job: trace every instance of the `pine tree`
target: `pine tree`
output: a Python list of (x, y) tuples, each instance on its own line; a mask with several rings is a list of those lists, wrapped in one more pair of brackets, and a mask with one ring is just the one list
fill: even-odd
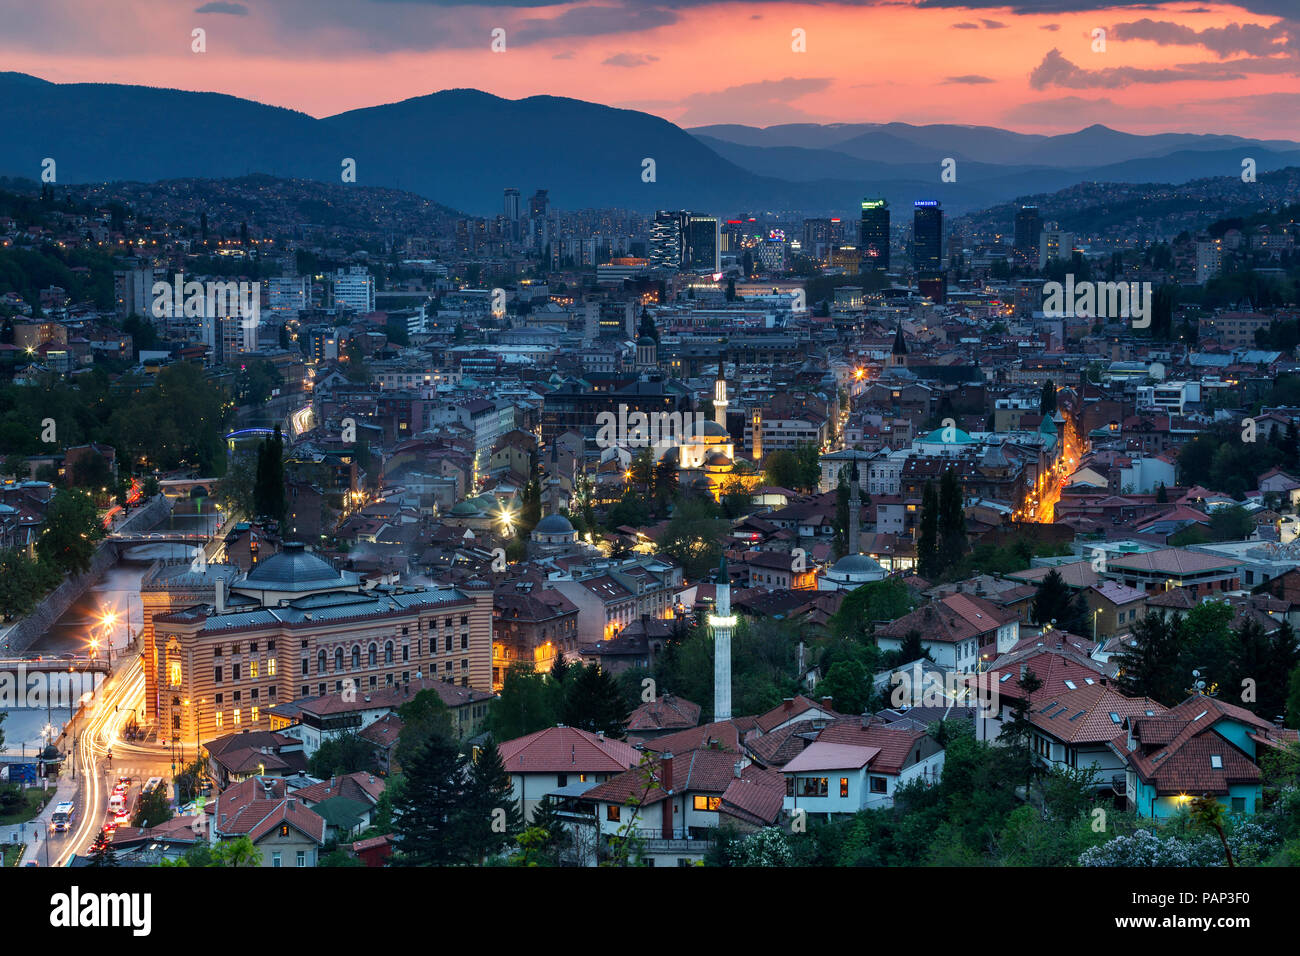
[(116, 867), (120, 865), (111, 842), (105, 832), (101, 830), (94, 842), (88, 855), (88, 866), (97, 867)]
[(1053, 380), (1049, 379), (1043, 383), (1040, 399), (1040, 412), (1045, 417), (1053, 415), (1057, 408), (1057, 402), (1056, 389)]
[(998, 738), (998, 742), (1008, 747), (1008, 754), (1013, 770), (1018, 776), (1023, 774), (1027, 799), (1031, 783), (1038, 766), (1033, 746), (1034, 726), (1030, 718), (1031, 698), (1042, 686), (1042, 682), (1030, 668), (1016, 681), (1020, 693), (1010, 706), (1011, 719), (1004, 724)]
[(546, 847), (553, 851), (558, 851), (569, 841), (569, 835), (558, 813), (559, 807), (558, 801), (548, 794), (535, 806), (529, 826), (543, 830), (547, 833)]
[(1160, 482), (1156, 491), (1156, 503), (1163, 504), (1168, 503), (1168, 492), (1164, 483)]
[(523, 815), (514, 796), (510, 777), (507, 773), (495, 743), (490, 736), (471, 765), (467, 789), (467, 833), (471, 860), (478, 861), (501, 851), (523, 827)]
[(1167, 705), (1172, 705), (1183, 696), (1181, 689), (1182, 684), (1178, 674), (1179, 643), (1176, 626), (1160, 614), (1149, 612), (1133, 626), (1131, 646), (1127, 641), (1113, 659), (1118, 667), (1116, 682), (1119, 692), (1132, 697), (1147, 697)]
[(938, 516), (939, 506), (937, 493), (932, 483), (927, 482), (923, 491), (919, 533), (917, 544), (917, 563), (919, 576), (932, 581), (939, 573), (938, 528)]
[(459, 753), (456, 743), (440, 735), (434, 735), (415, 751), (404, 767), (405, 779), (401, 794), (394, 802), (394, 828), (399, 838), (398, 851), (395, 861), (398, 865), (423, 866), (439, 866), (464, 862), (470, 849), (465, 818), (466, 776), (465, 758)]
[(568, 675), (572, 671), (572, 666), (565, 658), (562, 650), (557, 649), (557, 653), (549, 673), (551, 680), (557, 684), (563, 686)]
[(602, 732), (609, 737), (622, 738), (625, 732), (626, 708), (621, 692), (613, 679), (596, 665), (583, 666), (575, 665), (575, 674), (567, 683), (564, 704), (564, 724), (594, 733)]
[(1032, 606), (1031, 616), (1034, 623), (1043, 626), (1055, 623), (1055, 627), (1061, 630), (1081, 635), (1086, 626), (1087, 610), (1081, 595), (1074, 594), (1054, 567), (1049, 571), (1040, 584)]
[(845, 469), (841, 469), (837, 490), (836, 503), (836, 514), (834, 526), (834, 535), (832, 545), (835, 558), (842, 557), (850, 552), (848, 537), (850, 522), (850, 489), (845, 477)]
[(947, 468), (942, 476), (938, 501), (939, 556), (940, 573), (946, 572), (959, 563), (967, 550), (967, 545), (963, 495), (955, 469)]

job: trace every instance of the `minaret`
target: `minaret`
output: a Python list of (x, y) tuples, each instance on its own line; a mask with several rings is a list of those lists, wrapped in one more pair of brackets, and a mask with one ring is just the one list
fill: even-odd
[(720, 361), (718, 375), (715, 381), (713, 404), (714, 408), (715, 422), (720, 426), (726, 429), (726, 418), (728, 402), (727, 397), (727, 385), (724, 374), (724, 366)]
[(729, 574), (724, 552), (720, 565), (716, 592), (714, 614), (708, 618), (714, 637), (714, 721), (730, 720), (731, 714), (731, 633), (737, 619), (731, 615)]
[(847, 548), (847, 554), (858, 554), (860, 545), (859, 515), (861, 504), (859, 485), (860, 478), (858, 462), (855, 456), (851, 463), (851, 468), (849, 490), (849, 522)]

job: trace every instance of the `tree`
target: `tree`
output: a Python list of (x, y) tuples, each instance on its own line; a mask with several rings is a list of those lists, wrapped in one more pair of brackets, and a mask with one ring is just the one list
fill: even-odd
[(284, 443), (279, 426), (275, 425), (273, 436), (264, 440), (258, 448), (253, 495), (253, 505), (257, 515), (273, 519), (282, 525), (287, 513), (283, 456)]
[(16, 617), (25, 615), (32, 610), (43, 593), (56, 586), (60, 580), (60, 572), (49, 565), (32, 560), (22, 552), (14, 549), (0, 550), (0, 617)]
[(568, 834), (559, 815), (559, 802), (548, 793), (534, 808), (530, 827), (540, 829), (548, 835), (544, 847), (554, 852), (557, 857), (559, 852), (568, 841)]
[(766, 827), (747, 836), (734, 847), (733, 865), (748, 867), (772, 867), (793, 865), (793, 856), (788, 840), (779, 827)]
[(394, 800), (394, 826), (399, 839), (398, 850), (393, 859), (396, 865), (419, 866), (437, 866), (463, 862), (466, 858), (466, 836), (464, 823), (466, 787), (464, 758), (453, 741), (436, 735), (427, 739), (408, 761), (404, 768), (405, 783), (401, 795)]
[(1044, 382), (1042, 387), (1040, 399), (1040, 412), (1045, 417), (1050, 417), (1056, 412), (1057, 406), (1057, 400), (1056, 389), (1053, 380), (1049, 379)]
[(618, 685), (609, 675), (594, 665), (574, 665), (575, 675), (569, 679), (565, 688), (563, 715), (563, 721), (566, 725), (594, 733), (604, 733), (607, 737), (620, 738), (624, 737), (626, 722), (626, 710)]
[(688, 498), (680, 501), (658, 542), (660, 551), (671, 557), (682, 566), (684, 578), (691, 581), (703, 579), (719, 563), (723, 549), (723, 543), (730, 531), (731, 525), (727, 520), (717, 518), (711, 500)]
[(101, 830), (95, 839), (88, 855), (88, 866), (95, 867), (116, 867), (120, 865), (111, 842), (108, 837), (107, 833)]
[(427, 689), (419, 692), (410, 700), (400, 706), (396, 712), (403, 725), (393, 753), (393, 760), (400, 766), (431, 737), (438, 736), (455, 739), (454, 718), (450, 710), (436, 690)]
[(1032, 779), (1038, 768), (1033, 742), (1035, 736), (1033, 723), (1030, 719), (1031, 698), (1042, 686), (1042, 682), (1030, 668), (1016, 682), (1021, 693), (1011, 703), (1011, 719), (1003, 725), (997, 741), (1008, 746), (1012, 764), (1019, 772), (1017, 776), (1023, 775), (1026, 799), (1028, 799)]
[(919, 576), (932, 581), (940, 573), (940, 559), (938, 541), (938, 523), (939, 501), (937, 493), (932, 483), (927, 481), (923, 490), (919, 532), (917, 544), (917, 569)]
[(872, 701), (874, 690), (872, 676), (859, 661), (840, 661), (832, 665), (818, 684), (818, 695), (831, 697), (836, 711), (846, 714), (859, 714), (867, 712)]
[(519, 805), (514, 799), (511, 779), (505, 769), (495, 743), (490, 737), (471, 763), (466, 797), (469, 813), (466, 830), (470, 859), (477, 862), (502, 850), (523, 827), (523, 816)]
[(64, 489), (56, 493), (46, 510), (45, 524), (36, 545), (38, 557), (41, 561), (65, 574), (78, 574), (87, 571), (96, 548), (96, 542), (106, 535), (91, 496), (82, 491)]
[(1217, 799), (1207, 794), (1192, 798), (1190, 806), (1191, 816), (1198, 826), (1210, 829), (1216, 833), (1221, 842), (1228, 867), (1236, 867), (1223, 826), (1227, 810)]
[(1156, 490), (1156, 503), (1161, 504), (1168, 503), (1168, 492), (1164, 483), (1160, 482)]
[(511, 740), (554, 725), (557, 721), (559, 700), (542, 674), (537, 673), (527, 663), (517, 662), (508, 667), (500, 694), (490, 705), (489, 726), (495, 739)]
[[(848, 534), (850, 523), (850, 488), (844, 473), (847, 470), (842, 468), (836, 490), (836, 511), (832, 552), (836, 559), (849, 553), (850, 545), (848, 541)], [(855, 553), (859, 543), (855, 541), (852, 546)]]
[(947, 468), (942, 476), (938, 498), (939, 564), (942, 572), (946, 572), (959, 563), (967, 548), (964, 506), (962, 491), (955, 469)]
[(800, 466), (799, 461), (795, 453), (787, 449), (782, 449), (769, 454), (763, 463), (767, 484), (779, 487), (794, 489), (798, 488), (800, 483)]
[(1182, 697), (1177, 674), (1180, 649), (1175, 623), (1156, 613), (1149, 612), (1134, 625), (1132, 644), (1124, 643), (1114, 659), (1118, 669), (1116, 680), (1118, 689), (1125, 695), (1133, 697), (1147, 697), (1165, 704), (1172, 704)]
[(1075, 594), (1066, 584), (1059, 571), (1053, 567), (1041, 582), (1033, 602), (1031, 616), (1034, 623), (1043, 626), (1055, 621), (1055, 627), (1066, 632), (1082, 635), (1086, 628), (1087, 608), (1081, 595)]
[(134, 827), (145, 829), (160, 825), (172, 819), (173, 813), (165, 787), (157, 787), (152, 792), (142, 795), (139, 799), (131, 822)]
[(669, 456), (665, 455), (655, 466), (653, 479), (655, 511), (661, 514), (666, 510), (678, 493), (679, 483), (678, 469), (675, 461)]
[(349, 732), (323, 741), (309, 760), (308, 769), (312, 776), (322, 778), (341, 776), (360, 771), (375, 771), (374, 749), (371, 744), (355, 732)]
[(256, 867), (261, 865), (262, 851), (254, 845), (249, 837), (242, 836), (236, 839), (220, 841), (212, 850), (208, 866), (233, 868), (246, 867)]

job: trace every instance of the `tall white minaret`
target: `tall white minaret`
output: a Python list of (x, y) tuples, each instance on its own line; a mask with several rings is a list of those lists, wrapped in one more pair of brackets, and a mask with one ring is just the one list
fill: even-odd
[(713, 402), (715, 421), (719, 426), (726, 428), (726, 419), (728, 402), (727, 395), (727, 385), (724, 374), (724, 366), (720, 361), (718, 373), (715, 383)]
[(850, 494), (848, 540), (846, 544), (848, 554), (855, 555), (859, 553), (860, 543), (860, 511), (861, 507), (860, 492), (860, 477), (857, 457), (851, 461), (851, 475), (849, 487)]
[(724, 553), (721, 561), (716, 592), (714, 614), (710, 616), (708, 622), (713, 630), (714, 642), (714, 721), (730, 720), (731, 716), (731, 633), (737, 619), (731, 615), (729, 574)]

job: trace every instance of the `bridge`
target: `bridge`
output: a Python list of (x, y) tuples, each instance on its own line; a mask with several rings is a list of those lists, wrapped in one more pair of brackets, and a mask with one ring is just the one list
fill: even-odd
[(169, 532), (116, 532), (108, 535), (106, 539), (122, 545), (134, 545), (160, 543), (173, 543), (203, 545), (211, 540), (210, 536), (202, 532), (167, 531)]
[(108, 659), (82, 657), (65, 655), (60, 657), (50, 656), (38, 656), (27, 658), (0, 659), (0, 673), (14, 673), (20, 670), (26, 673), (46, 672), (53, 673), (96, 672), (106, 674), (110, 673), (111, 667)]
[(219, 480), (215, 477), (201, 478), (190, 479), (172, 479), (159, 481), (159, 489), (169, 498), (186, 498), (209, 497)]

